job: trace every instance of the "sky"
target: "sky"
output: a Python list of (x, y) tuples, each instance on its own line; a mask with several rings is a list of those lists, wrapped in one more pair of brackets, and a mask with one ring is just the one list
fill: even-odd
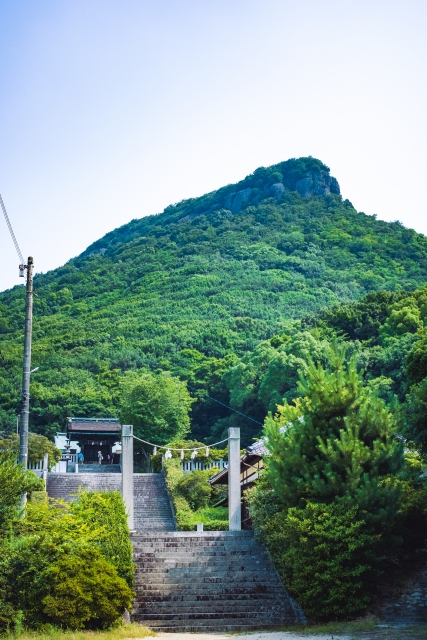
[[(244, 178), (260, 166), (268, 166), (292, 157), (312, 155), (324, 161), (338, 180), (343, 194), (358, 210), (385, 220), (396, 220), (427, 235), (427, 208), (424, 194), (427, 172), (427, 2), (423, 0), (215, 0), (0, 0), (0, 191), (24, 257), (34, 256), (36, 273), (59, 267), (109, 231), (135, 218), (160, 212), (169, 204), (202, 194)], [(4, 220), (0, 218), (0, 291), (23, 282), (18, 277), (18, 259)]]

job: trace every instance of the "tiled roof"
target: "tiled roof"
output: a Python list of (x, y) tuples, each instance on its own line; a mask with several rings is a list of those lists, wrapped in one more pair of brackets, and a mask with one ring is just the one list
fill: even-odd
[(77, 432), (103, 433), (107, 432), (116, 433), (121, 431), (121, 425), (117, 419), (108, 419), (99, 418), (101, 419), (75, 418), (70, 418), (67, 425), (69, 431)]
[(251, 455), (260, 455), (258, 456), (266, 455), (269, 453), (268, 452), (263, 439), (260, 439), (246, 449), (246, 454)]
[[(251, 455), (260, 455), (258, 456), (267, 455), (269, 453), (266, 446), (265, 441), (262, 437), (261, 439), (257, 441), (246, 449), (246, 454)], [(287, 425), (283, 425), (279, 430), (282, 434), (286, 431)]]

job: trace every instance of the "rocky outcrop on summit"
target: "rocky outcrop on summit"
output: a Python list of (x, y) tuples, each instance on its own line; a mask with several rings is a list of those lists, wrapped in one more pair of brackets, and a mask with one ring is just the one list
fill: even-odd
[[(340, 195), (340, 188), (337, 179), (330, 176), (328, 171), (321, 169), (316, 169), (306, 172), (303, 176), (298, 178), (287, 176), (282, 177), (286, 183), (286, 187), (282, 182), (276, 182), (272, 184), (265, 183), (261, 188), (256, 188), (248, 187), (228, 194), (223, 203), (223, 207), (234, 214), (239, 212), (249, 205), (257, 205), (263, 198), (272, 197), (277, 201), (287, 192), (292, 191), (298, 192), (302, 197), (307, 198), (318, 196), (326, 196), (331, 194)], [(179, 221), (189, 220), (188, 216)]]
[(331, 194), (340, 195), (340, 188), (337, 180), (329, 175), (326, 171), (321, 170), (319, 171), (311, 171), (307, 173), (305, 177), (295, 182), (295, 189), (302, 197), (307, 198), (315, 196), (323, 196)]
[(259, 167), (254, 172), (235, 184), (231, 184), (197, 198), (186, 200), (169, 206), (160, 214), (153, 216), (147, 216), (139, 220), (135, 220), (108, 234), (87, 248), (82, 257), (92, 254), (98, 254), (117, 245), (129, 242), (146, 234), (154, 227), (165, 227), (172, 225), (190, 223), (201, 216), (210, 216), (222, 211), (222, 215), (237, 214), (250, 206), (256, 207), (264, 201), (272, 198), (277, 203), (284, 202), (288, 197), (291, 201), (297, 192), (301, 198), (305, 198), (334, 196), (340, 198), (340, 188), (337, 180), (330, 176), (330, 169), (320, 160), (310, 157), (293, 158), (268, 167)]

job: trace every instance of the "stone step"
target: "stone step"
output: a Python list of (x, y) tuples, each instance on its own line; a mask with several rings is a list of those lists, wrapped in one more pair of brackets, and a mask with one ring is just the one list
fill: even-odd
[(272, 588), (268, 591), (258, 592), (255, 588), (245, 593), (239, 592), (235, 594), (231, 593), (227, 590), (220, 592), (209, 590), (197, 590), (197, 593), (188, 592), (187, 596), (184, 592), (177, 595), (173, 592), (165, 593), (155, 593), (151, 590), (147, 596), (139, 595), (134, 599), (134, 607), (144, 603), (186, 603), (190, 605), (193, 603), (200, 603), (205, 601), (209, 602), (216, 601), (233, 602), (261, 600), (265, 601), (272, 600), (276, 601), (278, 596), (277, 589)]
[(207, 608), (204, 612), (191, 613), (179, 612), (157, 614), (155, 618), (150, 614), (141, 613), (132, 615), (132, 618), (139, 621), (147, 621), (147, 626), (158, 625), (166, 621), (175, 623), (174, 625), (179, 621), (187, 621), (191, 622), (192, 620), (200, 622), (217, 620), (221, 621), (227, 619), (233, 621), (242, 620), (240, 621), (250, 620), (250, 623), (255, 625), (256, 621), (274, 622), (278, 622), (282, 620), (281, 616), (272, 611), (270, 612), (258, 609), (254, 609), (247, 611), (214, 612), (210, 612)]
[(233, 586), (229, 586), (221, 583), (207, 582), (194, 585), (191, 583), (184, 584), (178, 583), (167, 583), (155, 584), (144, 583), (139, 585), (138, 592), (136, 598), (140, 597), (151, 597), (151, 595), (160, 596), (169, 596), (173, 595), (184, 596), (199, 596), (208, 599), (209, 594), (227, 594), (235, 596), (239, 594), (246, 594), (263, 593), (270, 594), (273, 587), (276, 593), (280, 593), (278, 597), (282, 597), (284, 587), (278, 590), (277, 585), (272, 586), (271, 582), (265, 585), (254, 583), (241, 583), (238, 590)]
[(198, 562), (205, 563), (228, 562), (248, 564), (261, 563), (265, 563), (269, 562), (269, 558), (265, 553), (257, 554), (253, 551), (249, 551), (241, 553), (214, 552), (212, 553), (196, 553), (189, 551), (186, 553), (182, 550), (176, 553), (166, 553), (162, 551), (157, 553), (134, 550), (134, 560), (138, 562), (141, 558), (146, 564), (155, 562), (166, 563), (173, 561), (188, 563)]
[[(142, 577), (148, 575), (152, 577), (156, 575), (161, 576), (173, 576), (177, 575), (181, 577), (194, 574), (194, 569), (200, 569), (203, 573), (205, 577), (209, 577), (213, 575), (220, 577), (228, 574), (232, 575), (235, 573), (240, 576), (254, 573), (254, 568), (249, 565), (245, 567), (240, 566), (234, 567), (232, 563), (211, 565), (200, 563), (194, 563), (190, 565), (182, 563), (160, 567), (156, 565), (148, 566), (138, 566), (135, 573), (136, 576), (142, 579)], [(257, 575), (263, 576), (264, 572), (271, 574), (271, 568), (262, 568), (260, 564), (256, 566)]]
[(173, 606), (173, 616), (194, 616), (205, 615), (208, 606), (210, 615), (216, 615), (222, 617), (222, 614), (229, 614), (235, 617), (253, 612), (255, 607), (259, 614), (278, 617), (286, 615), (287, 611), (285, 607), (279, 603), (270, 601), (263, 601), (259, 603), (255, 601), (248, 601), (244, 604), (239, 601), (234, 601), (229, 603), (221, 602), (205, 602), (198, 603), (161, 602), (143, 603), (133, 606), (133, 616), (143, 616), (152, 617), (154, 615), (159, 618), (169, 619), (171, 608)]
[[(199, 576), (195, 571), (184, 576), (183, 575), (175, 576), (174, 584), (189, 585), (194, 585), (195, 589), (203, 584), (214, 583), (223, 585), (249, 584), (270, 585), (269, 572), (265, 572), (265, 575), (253, 574), (248, 573), (237, 577), (230, 573), (222, 575)], [(163, 585), (168, 586), (171, 582), (170, 576), (166, 577), (158, 574), (153, 576), (146, 574), (143, 579), (136, 576), (135, 582), (138, 586), (143, 585), (158, 585), (158, 589)]]
[[(208, 531), (202, 532), (172, 531), (159, 537), (159, 540), (166, 540), (166, 541), (183, 539), (186, 540), (199, 541), (231, 539), (233, 540), (237, 540), (241, 538), (253, 539), (253, 531), (245, 530), (240, 531)], [(134, 539), (143, 539), (147, 537), (143, 534), (136, 533), (131, 536)]]
[(183, 623), (179, 621), (173, 626), (168, 626), (168, 624), (156, 624), (149, 621), (144, 621), (144, 626), (148, 626), (151, 630), (166, 633), (173, 633), (177, 632), (186, 633), (197, 633), (206, 634), (220, 632), (226, 632), (231, 634), (241, 632), (251, 632), (261, 630), (275, 630), (283, 627), (283, 621), (270, 624), (260, 624), (259, 619), (258, 622), (253, 624), (228, 624), (229, 621), (219, 621), (214, 625), (208, 625), (202, 621), (198, 625), (195, 621), (191, 624)]

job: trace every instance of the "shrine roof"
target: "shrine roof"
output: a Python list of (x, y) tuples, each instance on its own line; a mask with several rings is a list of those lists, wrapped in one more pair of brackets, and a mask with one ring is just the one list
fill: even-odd
[(68, 432), (102, 433), (116, 433), (121, 431), (121, 425), (117, 419), (107, 418), (69, 418), (67, 425)]

